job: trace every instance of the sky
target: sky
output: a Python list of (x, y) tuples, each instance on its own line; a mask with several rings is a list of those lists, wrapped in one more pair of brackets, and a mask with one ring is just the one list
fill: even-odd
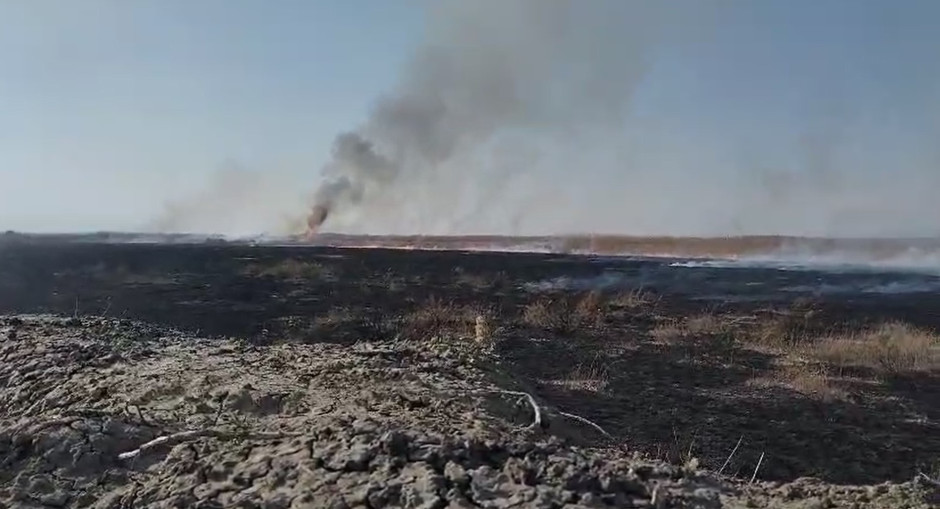
[[(422, 0), (199, 0), (84, 0), (0, 0), (0, 229), (36, 231), (136, 230), (149, 228), (217, 230), (240, 233), (282, 230), (303, 214), (336, 135), (365, 121), (376, 101), (399, 83), (415, 50), (423, 43), (429, 15)], [(482, 222), (471, 227), (498, 233), (539, 233), (594, 229), (617, 233), (715, 234), (746, 233), (940, 235), (940, 210), (932, 196), (940, 186), (940, 58), (940, 3), (927, 0), (719, 0), (709, 16), (650, 49), (642, 81), (630, 94), (629, 122), (586, 146), (568, 148), (572, 169), (527, 168), (527, 181), (545, 195), (564, 197), (536, 219)], [(631, 41), (625, 32), (622, 44), (608, 44), (604, 62), (616, 62)], [(416, 227), (440, 234), (453, 226), (423, 225)], [(753, 214), (753, 207), (777, 206), (775, 214)], [(446, 213), (431, 200), (421, 214)], [(383, 233), (377, 224), (349, 230)]]

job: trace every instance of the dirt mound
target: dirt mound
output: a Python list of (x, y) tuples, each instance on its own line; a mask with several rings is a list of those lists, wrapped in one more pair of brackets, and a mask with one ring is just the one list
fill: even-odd
[(532, 426), (535, 414), (523, 387), (473, 343), (388, 341), (358, 343), (351, 346), (324, 344), (280, 344), (260, 347), (236, 340), (205, 340), (131, 321), (23, 316), (0, 319), (0, 505), (20, 507), (255, 507), (276, 508), (331, 507), (719, 507), (773, 506), (780, 507), (928, 507), (929, 481), (855, 488), (830, 486), (809, 479), (783, 485), (739, 483), (698, 469), (694, 461), (682, 466), (646, 460), (619, 448), (593, 426), (536, 402), (542, 425)]

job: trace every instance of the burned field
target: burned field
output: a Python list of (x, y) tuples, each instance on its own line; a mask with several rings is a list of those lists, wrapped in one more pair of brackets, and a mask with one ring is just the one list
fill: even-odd
[[(0, 503), (26, 507), (506, 507), (510, 506), (731, 507), (931, 507), (940, 473), (940, 301), (934, 292), (887, 294), (870, 290), (898, 283), (925, 288), (937, 282), (929, 276), (682, 267), (673, 260), (595, 258), (564, 255), (476, 253), (208, 244), (173, 245), (0, 241), (0, 378), (5, 386), (0, 401)], [(819, 288), (860, 288), (821, 294)]]

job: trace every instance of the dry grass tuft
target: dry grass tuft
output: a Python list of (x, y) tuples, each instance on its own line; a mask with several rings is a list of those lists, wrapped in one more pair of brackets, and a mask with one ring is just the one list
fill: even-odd
[(844, 400), (847, 395), (844, 391), (832, 384), (831, 380), (820, 370), (805, 366), (795, 366), (784, 373), (785, 381), (790, 388), (802, 394), (819, 399), (823, 401), (833, 401)]
[(658, 300), (653, 297), (653, 295), (641, 288), (633, 290), (619, 293), (608, 301), (611, 307), (632, 310), (644, 308), (654, 303)]
[(730, 325), (720, 317), (712, 314), (703, 314), (686, 318), (684, 321), (672, 321), (660, 325), (650, 331), (651, 336), (655, 339), (667, 342), (671, 342), (682, 339), (709, 337), (714, 337), (727, 334), (730, 334)]
[(560, 320), (556, 313), (557, 305), (552, 299), (544, 298), (528, 304), (523, 310), (522, 315), (522, 320), (526, 325), (546, 329), (557, 329), (560, 325)]
[(603, 322), (607, 305), (602, 294), (596, 291), (586, 293), (574, 302), (573, 318), (581, 325), (586, 326), (600, 326)]
[(763, 377), (750, 380), (746, 385), (760, 387), (784, 387), (808, 397), (825, 402), (841, 401), (847, 398), (847, 392), (835, 385), (825, 372), (810, 364), (795, 364), (782, 369), (772, 377), (768, 378)]
[(543, 298), (529, 304), (523, 309), (521, 318), (523, 323), (528, 326), (561, 333), (570, 333), (580, 328), (587, 328), (598, 327), (602, 325), (606, 316), (607, 304), (600, 292), (590, 292), (574, 298), (565, 297), (557, 298)]
[(940, 369), (940, 338), (936, 334), (901, 323), (895, 322), (884, 324), (877, 328), (854, 335), (828, 338), (821, 341), (810, 350), (810, 354), (817, 360), (837, 370), (841, 373), (847, 368), (866, 368), (888, 375), (936, 370)]
[(710, 335), (721, 334), (727, 331), (729, 327), (727, 323), (721, 317), (711, 314), (704, 314), (690, 317), (685, 320), (685, 328), (689, 334), (698, 335)]
[(416, 339), (423, 339), (446, 336), (451, 337), (478, 338), (487, 342), (492, 340), (497, 331), (493, 324), (495, 319), (489, 311), (469, 306), (461, 305), (431, 297), (423, 306), (404, 316), (401, 321), (404, 335), (409, 338)]
[(495, 318), (490, 313), (482, 312), (476, 315), (474, 322), (474, 339), (477, 345), (485, 349), (491, 349), (496, 343), (498, 337), (502, 329), (496, 326)]
[(814, 338), (818, 336), (818, 329), (819, 305), (814, 301), (807, 298), (795, 299), (788, 309), (780, 311), (774, 311), (772, 316), (760, 324), (749, 339), (755, 344), (781, 351), (797, 351), (812, 343)]
[(577, 365), (566, 378), (558, 380), (552, 381), (552, 383), (566, 388), (570, 390), (594, 392), (602, 392), (608, 387), (611, 376), (611, 367), (606, 358), (600, 355), (595, 355), (592, 359), (578, 363)]
[(650, 331), (650, 336), (655, 340), (671, 346), (679, 353), (685, 356), (687, 362), (691, 363), (716, 361), (727, 364), (733, 364), (739, 349), (739, 345), (736, 335), (729, 322), (725, 321), (720, 315), (704, 314), (686, 318), (683, 322), (673, 321), (662, 324)]
[(328, 268), (317, 262), (310, 262), (289, 258), (272, 265), (268, 265), (254, 264), (246, 266), (242, 271), (243, 275), (250, 277), (268, 277), (280, 279), (292, 279), (296, 280), (305, 279), (318, 279), (333, 276)]
[(757, 329), (751, 338), (756, 344), (778, 350), (789, 351), (798, 350), (813, 342), (813, 336), (808, 315), (801, 313), (785, 313), (763, 322)]
[(669, 321), (671, 322), (661, 324), (649, 331), (649, 334), (654, 340), (666, 343), (673, 343), (687, 337), (688, 331), (684, 325), (678, 321)]

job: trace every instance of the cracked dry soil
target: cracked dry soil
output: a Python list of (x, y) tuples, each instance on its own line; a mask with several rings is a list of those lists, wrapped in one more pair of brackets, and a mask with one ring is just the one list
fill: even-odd
[[(931, 486), (922, 481), (862, 487), (831, 486), (808, 478), (785, 484), (745, 484), (698, 469), (695, 464), (677, 466), (644, 459), (602, 439), (598, 432), (543, 405), (547, 425), (531, 430), (532, 407), (498, 390), (527, 390), (478, 349), (465, 342), (375, 341), (346, 346), (327, 344), (288, 344), (256, 346), (238, 340), (208, 340), (127, 320), (30, 316), (3, 316), (0, 329), (0, 507), (91, 507), (103, 509), (161, 507), (223, 508), (464, 507), (857, 507), (930, 508)], [(163, 435), (171, 438), (123, 459), (119, 457)]]

